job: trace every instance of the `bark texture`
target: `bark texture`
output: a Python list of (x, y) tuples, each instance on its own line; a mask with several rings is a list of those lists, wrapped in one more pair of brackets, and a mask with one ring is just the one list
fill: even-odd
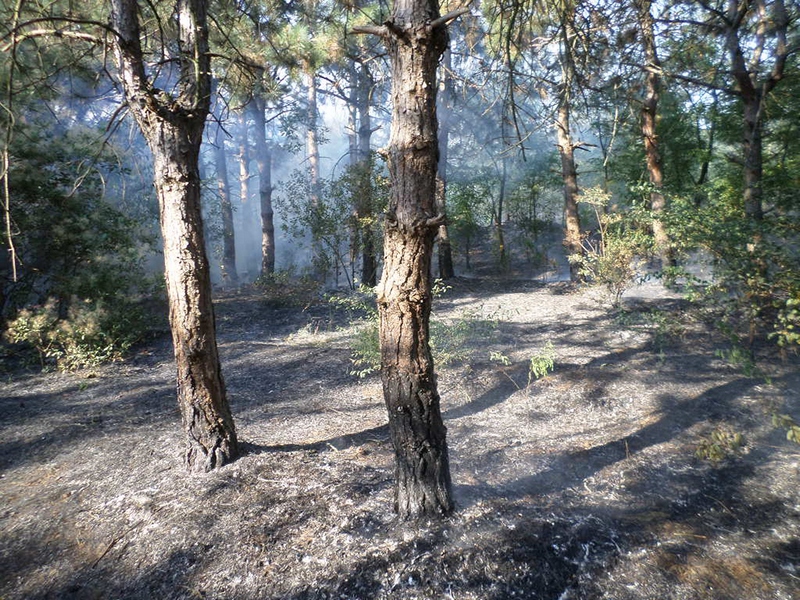
[(669, 238), (663, 220), (663, 214), (666, 209), (666, 198), (663, 193), (663, 170), (657, 134), (658, 105), (660, 100), (661, 80), (660, 76), (661, 66), (656, 45), (653, 18), (651, 14), (651, 0), (635, 0), (643, 50), (645, 55), (645, 97), (642, 107), (641, 124), (647, 169), (651, 186), (650, 199), (650, 208), (653, 214), (652, 228), (656, 249), (663, 266), (668, 266), (672, 264)]
[[(574, 156), (574, 146), (570, 131), (570, 116), (569, 99), (560, 103), (557, 114), (556, 132), (558, 149), (561, 161), (561, 172), (563, 184), (564, 209), (565, 217), (565, 232), (564, 245), (569, 255), (582, 254), (583, 250), (581, 243), (581, 230), (577, 199), (579, 190), (577, 179), (577, 171)], [(571, 264), (570, 271), (571, 277), (574, 281), (578, 276), (575, 266)]]
[(384, 267), (377, 298), (380, 317), (380, 337), (383, 387), (396, 461), (395, 509), (402, 518), (449, 513), (453, 508), (446, 436), (429, 344), (429, 319), (431, 307), (431, 263), (434, 237), (442, 220), (436, 209), (436, 178), (438, 155), (436, 106), (436, 67), (447, 40), (444, 24), (432, 27), (430, 22), (440, 17), (436, 0), (395, 0), (391, 17), (387, 22), (385, 38), (391, 60), (393, 108), (391, 135), (388, 151), (392, 192), (384, 236)]
[(206, 3), (202, 0), (181, 0), (176, 3), (180, 73), (177, 92), (172, 96), (153, 88), (146, 74), (141, 43), (136, 0), (112, 0), (112, 23), (119, 36), (114, 38), (117, 64), (128, 105), (153, 154), (155, 183), (159, 203), (170, 319), (177, 369), (177, 394), (188, 442), (184, 460), (192, 471), (207, 471), (225, 464), (237, 456), (238, 446), (234, 424), (229, 408), (217, 350), (208, 261), (205, 252), (200, 206), (199, 148), (210, 103), (210, 79), (206, 19)]

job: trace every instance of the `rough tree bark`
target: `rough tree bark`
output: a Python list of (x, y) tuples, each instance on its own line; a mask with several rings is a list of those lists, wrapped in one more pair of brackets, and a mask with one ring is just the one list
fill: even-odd
[(391, 193), (384, 234), (384, 268), (377, 294), (380, 321), (381, 371), (391, 437), (395, 453), (395, 510), (403, 518), (448, 514), (453, 507), (445, 426), (440, 413), (440, 402), (429, 344), (429, 319), (431, 307), (431, 264), (434, 237), (442, 220), (436, 209), (436, 178), (438, 155), (436, 104), (436, 67), (447, 42), (446, 23), (464, 12), (460, 10), (440, 18), (437, 0), (395, 0), (390, 17), (383, 26), (358, 28), (355, 32), (380, 34), (384, 39), (391, 59), (393, 109), (390, 141), (388, 149)]
[(272, 155), (266, 139), (266, 121), (265, 116), (266, 104), (263, 97), (257, 96), (253, 99), (251, 110), (253, 115), (256, 158), (259, 176), (259, 188), (261, 223), (261, 247), (262, 251), (261, 276), (273, 275), (275, 267), (275, 250), (276, 252), (274, 221), (274, 213), (272, 205)]
[(647, 169), (651, 186), (650, 199), (650, 206), (653, 216), (651, 225), (657, 252), (663, 266), (671, 266), (673, 262), (670, 250), (670, 241), (662, 218), (666, 207), (666, 198), (663, 193), (663, 170), (656, 128), (661, 85), (661, 65), (657, 51), (651, 7), (651, 0), (634, 0), (645, 59), (645, 96), (642, 107), (641, 124)]
[(136, 120), (153, 154), (155, 185), (159, 202), (170, 319), (177, 369), (177, 395), (188, 440), (185, 461), (192, 471), (207, 471), (225, 464), (237, 456), (238, 447), (234, 424), (229, 408), (217, 350), (208, 261), (205, 253), (200, 207), (199, 151), (205, 122), (210, 103), (210, 73), (206, 5), (205, 0), (177, 0), (175, 7), (180, 78), (174, 96), (155, 89), (146, 72), (136, 0), (111, 0), (112, 24), (117, 33), (113, 40), (118, 71), (129, 109)]

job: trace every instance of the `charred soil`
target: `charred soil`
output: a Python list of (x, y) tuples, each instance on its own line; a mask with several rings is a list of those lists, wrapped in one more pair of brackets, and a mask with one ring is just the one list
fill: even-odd
[[(223, 370), (243, 452), (238, 460), (209, 474), (189, 474), (180, 462), (183, 449), (169, 337), (164, 335), (141, 347), (128, 361), (81, 373), (42, 373), (8, 368), (0, 385), (0, 599), (26, 598), (409, 599), (792, 599), (800, 588), (800, 449), (770, 423), (773, 411), (800, 419), (800, 378), (796, 356), (783, 362), (761, 350), (757, 377), (722, 359), (725, 341), (680, 298), (652, 284), (626, 297), (624, 311), (609, 311), (590, 290), (575, 290), (564, 284), (460, 279), (433, 307), (438, 319), (456, 324), (467, 317), (489, 324), (468, 340), (459, 360), (438, 370), (457, 508), (443, 522), (400, 522), (391, 513), (393, 466), (379, 377), (351, 376), (350, 341), (355, 330), (335, 308), (274, 306), (254, 290), (219, 295), (216, 306)], [(550, 343), (553, 370), (542, 378), (531, 377), (531, 360), (541, 356)], [(703, 442), (718, 451), (716, 463), (695, 456)], [(740, 432), (744, 445), (729, 442)]]

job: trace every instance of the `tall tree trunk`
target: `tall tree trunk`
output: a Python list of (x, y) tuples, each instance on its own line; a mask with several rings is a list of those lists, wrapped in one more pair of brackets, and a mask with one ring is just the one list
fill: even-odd
[(443, 280), (451, 279), (455, 276), (452, 251), (447, 222), (446, 196), (447, 190), (447, 166), (450, 123), (452, 112), (452, 102), (453, 96), (451, 74), (452, 64), (450, 46), (444, 52), (442, 63), (443, 76), (440, 85), (441, 101), (439, 109), (439, 130), (438, 139), (440, 156), (439, 157), (437, 177), (437, 206), (439, 213), (443, 215), (446, 220), (439, 226), (438, 239), (438, 263), (439, 277)]
[(763, 193), (762, 189), (763, 167), (762, 133), (763, 127), (762, 110), (763, 106), (762, 95), (758, 89), (751, 94), (744, 95), (743, 118), (743, 159), (744, 169), (743, 198), (745, 215), (759, 222), (763, 217)]
[(137, 0), (112, 0), (112, 23), (117, 35), (112, 37), (119, 74), (127, 103), (153, 154), (155, 183), (159, 203), (170, 319), (177, 369), (177, 393), (188, 444), (184, 459), (191, 470), (207, 471), (225, 464), (237, 456), (238, 446), (234, 423), (229, 408), (217, 350), (208, 261), (205, 253), (200, 206), (199, 152), (204, 126), (210, 103), (210, 73), (206, 5), (205, 0), (179, 0), (176, 4), (180, 74), (177, 97), (165, 101), (158, 96), (147, 76), (141, 44)]
[[(774, 0), (768, 3), (761, 0), (750, 0), (743, 2), (728, 0), (727, 13), (724, 20), (726, 48), (730, 56), (732, 76), (743, 105), (743, 136), (742, 141), (743, 165), (743, 199), (745, 216), (759, 222), (763, 217), (763, 111), (768, 95), (783, 78), (788, 58), (795, 48), (788, 43), (787, 34), (790, 23), (784, 0)], [(756, 31), (752, 42), (747, 42), (743, 48), (740, 29), (751, 11), (756, 22)], [(770, 52), (766, 47), (768, 37), (774, 39), (774, 49)], [(753, 58), (749, 64), (745, 57), (744, 48), (749, 49)], [(772, 58), (772, 65), (766, 65), (766, 57)]]
[[(250, 167), (251, 157), (249, 128), (249, 122), (246, 110), (242, 110), (239, 115), (239, 122), (238, 151), (236, 155), (239, 169), (239, 191), (240, 207), (239, 216), (243, 231), (248, 232), (243, 236), (248, 239), (252, 231), (251, 227), (257, 216), (254, 204), (251, 200), (251, 171)], [(249, 259), (248, 261), (248, 278), (252, 279), (252, 274), (249, 273)]]
[[(572, 52), (574, 33), (573, 35), (574, 6), (568, 4), (561, 16), (561, 37), (560, 58), (562, 77), (558, 92), (558, 106), (556, 120), (556, 128), (557, 144), (561, 161), (561, 168), (563, 185), (565, 223), (565, 232), (564, 245), (568, 255), (579, 255), (583, 253), (581, 242), (581, 228), (578, 207), (578, 194), (577, 171), (574, 156), (575, 146), (572, 139), (570, 122), (572, 85), (575, 79), (575, 66)], [(573, 281), (579, 279), (578, 266), (570, 262), (570, 276)]]
[[(495, 217), (495, 231), (497, 239), (498, 257), (499, 266), (502, 271), (506, 271), (509, 266), (508, 257), (505, 242), (504, 229), (503, 224), (507, 182), (508, 175), (507, 158), (505, 152), (501, 158), (501, 170), (500, 185)], [(502, 138), (505, 139), (505, 133)]]
[(380, 318), (381, 374), (396, 462), (395, 510), (404, 518), (449, 513), (453, 508), (446, 434), (440, 411), (440, 402), (429, 344), (429, 319), (431, 307), (431, 263), (434, 238), (443, 217), (437, 213), (435, 194), (438, 153), (436, 107), (436, 70), (438, 61), (447, 44), (446, 18), (440, 19), (437, 0), (395, 0), (390, 18), (381, 28), (358, 28), (360, 32), (378, 33), (384, 37), (391, 61), (393, 110), (390, 141), (388, 147), (391, 194), (384, 235), (384, 268), (377, 295)]
[[(362, 63), (359, 73), (358, 97), (357, 106), (359, 126), (358, 131), (358, 160), (363, 169), (364, 184), (362, 196), (357, 208), (357, 215), (361, 223), (369, 222), (373, 215), (374, 193), (372, 186), (372, 163), (371, 138), (373, 131), (370, 112), (374, 81), (367, 65)], [(361, 282), (370, 287), (374, 287), (377, 283), (377, 259), (372, 229), (362, 227), (361, 236), (362, 261)]]
[[(574, 157), (574, 146), (571, 138), (569, 117), (570, 113), (568, 101), (561, 103), (558, 109), (556, 129), (557, 141), (561, 163), (561, 172), (562, 176), (565, 218), (565, 232), (564, 245), (568, 255), (580, 255), (583, 251), (581, 244), (581, 230), (577, 200), (578, 195), (577, 172)], [(578, 275), (576, 266), (571, 264), (570, 269), (570, 274), (573, 281), (577, 279)]]
[(661, 83), (660, 79), (661, 65), (657, 51), (651, 7), (651, 0), (635, 0), (642, 43), (646, 61), (645, 74), (645, 97), (642, 107), (642, 119), (641, 124), (647, 168), (651, 185), (650, 200), (650, 209), (653, 215), (652, 228), (656, 249), (663, 266), (671, 266), (673, 262), (670, 249), (670, 241), (663, 220), (663, 214), (666, 209), (666, 198), (663, 193), (663, 170), (656, 129)]
[(263, 97), (256, 96), (252, 103), (252, 111), (254, 122), (254, 132), (256, 159), (259, 175), (260, 218), (261, 224), (261, 276), (268, 276), (274, 273), (276, 248), (274, 222), (274, 213), (272, 205), (272, 156), (266, 137), (266, 121), (265, 116), (266, 104)]
[[(307, 95), (306, 120), (306, 153), (308, 165), (308, 173), (310, 193), (309, 203), (313, 211), (318, 211), (320, 204), (320, 165), (318, 119), (317, 86), (316, 74), (312, 66), (308, 64), (306, 72)], [(319, 271), (323, 261), (323, 249), (320, 241), (313, 238), (314, 234), (312, 231), (312, 252), (315, 271)]]
[(221, 127), (217, 126), (215, 138), (215, 147), (214, 154), (222, 222), (222, 231), (223, 251), (221, 267), (223, 281), (224, 285), (236, 285), (238, 281), (236, 266), (235, 236), (233, 218), (233, 214), (230, 191), (226, 155)]

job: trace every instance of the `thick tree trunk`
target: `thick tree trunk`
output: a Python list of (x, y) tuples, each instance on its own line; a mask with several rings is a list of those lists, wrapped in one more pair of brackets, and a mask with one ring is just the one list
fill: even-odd
[(274, 213), (272, 205), (272, 155), (266, 139), (265, 103), (263, 99), (256, 97), (253, 102), (252, 110), (254, 121), (254, 131), (256, 158), (259, 175), (259, 188), (261, 223), (261, 276), (268, 276), (274, 273), (275, 267), (275, 254), (276, 248), (274, 222)]
[(403, 518), (449, 513), (453, 507), (445, 426), (441, 417), (438, 393), (429, 343), (429, 319), (431, 307), (431, 265), (433, 241), (442, 218), (437, 215), (435, 196), (438, 153), (436, 107), (436, 68), (447, 38), (443, 22), (431, 28), (431, 21), (440, 17), (436, 0), (396, 0), (384, 33), (391, 60), (393, 109), (389, 156), (389, 167), (392, 190), (384, 237), (384, 269), (377, 296), (380, 318), (381, 374), (396, 462), (395, 510)]
[(438, 238), (438, 263), (439, 277), (443, 280), (451, 279), (455, 276), (452, 254), (452, 250), (446, 218), (447, 168), (450, 122), (452, 111), (452, 87), (450, 71), (452, 65), (450, 48), (448, 47), (445, 51), (442, 63), (443, 74), (440, 89), (442, 99), (439, 111), (439, 157), (437, 177), (437, 204), (438, 212), (444, 216), (445, 220), (439, 227)]
[(185, 461), (193, 471), (207, 471), (229, 462), (238, 452), (234, 425), (228, 404), (218, 356), (208, 263), (205, 253), (200, 206), (200, 181), (197, 165), (200, 143), (188, 142), (185, 130), (162, 124), (157, 144), (150, 146), (154, 156), (156, 189), (159, 201), (166, 277), (170, 309), (170, 321), (178, 373), (177, 380), (178, 400), (181, 407), (184, 427), (189, 437)]
[(666, 198), (663, 193), (663, 170), (656, 129), (661, 82), (660, 78), (661, 64), (657, 52), (650, 0), (635, 0), (646, 63), (645, 74), (645, 97), (642, 108), (642, 119), (641, 124), (647, 168), (652, 188), (650, 194), (650, 209), (653, 215), (652, 228), (656, 249), (663, 266), (669, 266), (673, 264), (670, 248), (670, 242), (663, 220), (663, 214), (666, 209)]
[(177, 97), (165, 101), (158, 96), (147, 76), (142, 52), (136, 0), (112, 0), (112, 22), (117, 34), (113, 37), (120, 78), (128, 105), (153, 154), (155, 183), (159, 203), (170, 319), (177, 369), (177, 394), (188, 442), (185, 458), (190, 469), (203, 472), (218, 467), (238, 456), (238, 447), (234, 424), (229, 408), (217, 350), (208, 261), (205, 252), (200, 206), (199, 148), (210, 103), (210, 75), (206, 19), (206, 4), (204, 0), (183, 0), (176, 3), (180, 75)]
[(231, 200), (226, 155), (223, 138), (217, 131), (214, 154), (222, 222), (222, 231), (223, 251), (221, 267), (223, 281), (224, 285), (236, 285), (238, 281), (236, 266), (235, 236), (233, 218), (233, 212)]

